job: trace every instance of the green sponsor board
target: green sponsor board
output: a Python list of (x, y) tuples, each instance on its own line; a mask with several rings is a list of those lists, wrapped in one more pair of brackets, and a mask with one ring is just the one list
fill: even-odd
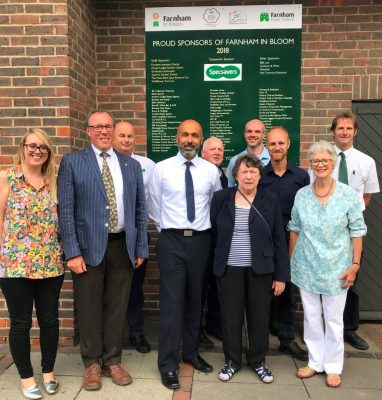
[[(223, 166), (227, 165), (230, 158), (246, 148), (243, 132), (245, 123), (254, 118), (260, 119), (266, 124), (267, 130), (272, 126), (282, 125), (290, 132), (291, 146), (288, 157), (291, 162), (298, 164), (300, 139), (301, 29), (229, 29), (225, 30), (192, 30), (146, 31), (147, 126), (148, 142), (148, 156), (156, 162), (174, 155), (177, 151), (175, 136), (179, 123), (186, 119), (195, 119), (201, 123), (205, 138), (213, 135), (221, 138), (225, 145), (225, 157)], [(259, 13), (259, 18), (267, 24), (267, 15)], [(158, 22), (159, 17), (153, 21)]]

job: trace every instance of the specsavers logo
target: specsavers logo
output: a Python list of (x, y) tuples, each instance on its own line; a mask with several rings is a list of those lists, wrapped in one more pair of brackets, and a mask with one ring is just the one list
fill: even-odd
[(228, 80), (234, 81), (234, 80), (238, 81), (242, 81), (242, 64), (204, 64), (204, 81), (215, 81), (219, 80), (223, 81)]

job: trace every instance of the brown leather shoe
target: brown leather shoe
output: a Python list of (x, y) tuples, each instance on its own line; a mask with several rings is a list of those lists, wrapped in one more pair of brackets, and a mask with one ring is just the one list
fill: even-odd
[(83, 383), (82, 387), (86, 390), (97, 390), (101, 389), (102, 385), (101, 378), (101, 367), (98, 363), (94, 363), (85, 369), (85, 375), (84, 373)]
[(113, 382), (114, 383), (118, 385), (127, 385), (131, 383), (133, 379), (132, 378), (128, 371), (120, 364), (114, 364), (116, 365), (104, 366), (102, 367), (102, 371), (103, 375), (111, 377), (111, 378)]

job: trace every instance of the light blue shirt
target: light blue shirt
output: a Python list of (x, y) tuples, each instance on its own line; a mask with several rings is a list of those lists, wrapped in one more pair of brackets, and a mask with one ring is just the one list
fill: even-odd
[(335, 295), (343, 293), (341, 286), (344, 282), (338, 278), (352, 263), (353, 251), (352, 238), (366, 236), (366, 226), (364, 222), (361, 204), (356, 193), (350, 186), (337, 182), (334, 191), (324, 207), (312, 192), (312, 186), (306, 186), (297, 192), (291, 216), (288, 226), (288, 230), (297, 232), (299, 236), (291, 260), (291, 280), (298, 287), (317, 294), (330, 295)]
[[(230, 187), (234, 187), (235, 185), (235, 181), (232, 175), (232, 171), (236, 161), (238, 157), (243, 155), (247, 155), (248, 153), (247, 149), (242, 152), (232, 157), (230, 161), (226, 171), (226, 175), (228, 179), (228, 186)], [(268, 150), (264, 147), (263, 146), (263, 150), (259, 157), (258, 157), (262, 164), (265, 166), (269, 163), (270, 159), (270, 156)]]

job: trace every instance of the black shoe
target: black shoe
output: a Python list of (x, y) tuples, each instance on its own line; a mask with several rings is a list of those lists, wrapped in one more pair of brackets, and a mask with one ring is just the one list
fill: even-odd
[(212, 349), (214, 346), (213, 342), (208, 338), (204, 332), (201, 332), (199, 346), (203, 349)]
[(191, 360), (189, 360), (183, 359), (183, 362), (188, 364), (192, 365), (194, 369), (204, 373), (209, 373), (213, 371), (213, 367), (209, 364), (199, 355), (197, 356)]
[(304, 350), (294, 341), (289, 344), (280, 344), (279, 349), (282, 352), (290, 355), (296, 359), (303, 361), (308, 361), (308, 352)]
[(220, 341), (222, 341), (222, 333), (220, 328), (206, 328), (206, 334), (215, 338), (219, 340)]
[(147, 341), (143, 334), (139, 334), (139, 335), (134, 337), (130, 337), (129, 341), (131, 345), (135, 346), (137, 352), (142, 353), (146, 353), (150, 352), (151, 348), (150, 344)]
[(166, 388), (174, 390), (180, 388), (180, 385), (178, 377), (177, 371), (172, 372), (162, 373), (161, 374), (161, 379), (162, 383)]
[(344, 331), (344, 341), (348, 343), (355, 348), (361, 350), (368, 350), (369, 346), (367, 342), (362, 338), (354, 331)]

